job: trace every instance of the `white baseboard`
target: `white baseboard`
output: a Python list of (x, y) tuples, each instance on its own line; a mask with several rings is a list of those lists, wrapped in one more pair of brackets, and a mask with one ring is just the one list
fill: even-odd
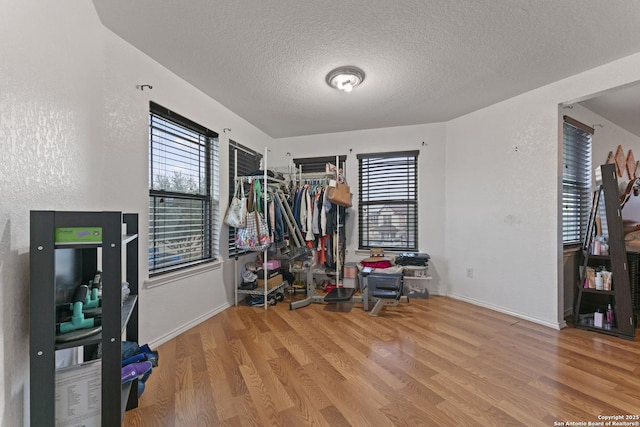
[(475, 305), (490, 309), (498, 312), (513, 316), (517, 318), (533, 322), (534, 323), (554, 329), (559, 330), (567, 326), (565, 321), (557, 323), (551, 322), (533, 317), (497, 306), (488, 303), (452, 293), (448, 293), (447, 296), (459, 300)]
[(200, 316), (185, 324), (156, 339), (151, 341), (148, 343), (151, 348), (156, 348), (161, 345), (165, 343), (203, 322), (221, 312), (232, 306), (228, 302)]

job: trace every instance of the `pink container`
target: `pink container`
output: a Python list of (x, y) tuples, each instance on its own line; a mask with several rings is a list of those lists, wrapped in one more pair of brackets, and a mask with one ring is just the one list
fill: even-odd
[(275, 270), (280, 268), (281, 264), (280, 260), (267, 260), (266, 265), (268, 270)]
[(344, 267), (344, 278), (348, 278), (352, 279), (356, 278), (358, 273), (356, 264), (354, 263), (346, 263)]

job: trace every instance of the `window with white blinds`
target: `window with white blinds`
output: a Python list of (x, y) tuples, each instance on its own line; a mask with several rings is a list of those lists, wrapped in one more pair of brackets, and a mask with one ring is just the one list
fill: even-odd
[[(260, 169), (262, 155), (249, 148), (230, 140), (229, 145), (229, 204), (234, 194), (234, 182), (235, 176), (246, 176)], [(229, 227), (229, 238), (228, 245), (230, 258), (248, 252), (236, 247), (235, 240), (237, 228)], [(245, 194), (248, 194), (248, 184), (245, 184)], [(237, 160), (237, 170), (236, 167), (236, 158)]]
[(592, 199), (591, 189), (592, 149), (592, 137), (594, 129), (568, 116), (564, 116), (563, 131), (563, 182), (562, 205), (562, 219), (563, 231), (562, 236), (564, 244), (574, 244), (579, 243), (583, 240), (589, 216)]
[(361, 154), (357, 155), (359, 166), (359, 248), (363, 249), (377, 247), (392, 250), (401, 250), (414, 251), (418, 250), (418, 164), (417, 160), (419, 151), (409, 151), (368, 154)]
[(151, 276), (204, 262), (212, 261), (217, 257), (219, 244), (217, 238), (213, 236), (212, 230), (218, 229), (219, 221), (219, 153), (218, 134), (152, 102), (150, 108), (149, 136), (149, 271)]

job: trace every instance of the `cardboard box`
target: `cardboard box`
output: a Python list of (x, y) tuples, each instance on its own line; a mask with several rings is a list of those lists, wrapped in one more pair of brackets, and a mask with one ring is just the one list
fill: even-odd
[[(279, 274), (267, 280), (267, 289), (271, 289), (278, 286), (283, 283), (283, 278), (282, 274)], [(257, 279), (256, 283), (257, 281), (258, 288), (263, 288), (264, 286), (264, 279)]]
[[(279, 270), (267, 270), (267, 279), (270, 279), (280, 274)], [(259, 279), (264, 279), (264, 270), (260, 267), (255, 273)]]
[(55, 243), (102, 243), (102, 227), (60, 227), (55, 229)]

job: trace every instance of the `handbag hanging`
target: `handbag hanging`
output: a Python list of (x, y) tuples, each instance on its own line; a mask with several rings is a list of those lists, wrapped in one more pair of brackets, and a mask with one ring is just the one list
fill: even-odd
[[(224, 222), (231, 227), (240, 228), (245, 227), (247, 209), (246, 198), (244, 192), (244, 187), (241, 181), (237, 181), (233, 197), (224, 217)], [(238, 187), (240, 187), (240, 197), (238, 197)]]
[(245, 227), (237, 230), (235, 241), (237, 247), (243, 250), (252, 251), (263, 251), (269, 247), (271, 243), (268, 226), (264, 217), (257, 209), (256, 191), (252, 185), (249, 195), (249, 205), (248, 209), (252, 211), (247, 213), (246, 218)]
[(268, 232), (268, 226), (262, 215), (256, 211), (247, 214), (245, 227), (237, 230), (235, 242), (238, 248), (249, 251), (262, 251), (266, 249), (270, 246), (271, 242)]
[(333, 203), (340, 206), (348, 207), (352, 207), (352, 193), (350, 192), (350, 188), (348, 184), (344, 183), (337, 182), (335, 187), (329, 187), (328, 190), (327, 199)]

